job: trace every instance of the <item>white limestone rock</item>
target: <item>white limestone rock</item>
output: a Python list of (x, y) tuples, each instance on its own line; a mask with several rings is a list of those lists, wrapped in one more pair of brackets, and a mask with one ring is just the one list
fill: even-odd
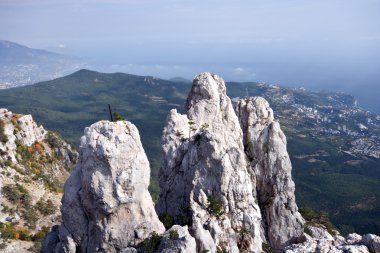
[(42, 126), (38, 126), (33, 120), (31, 115), (23, 115), (17, 119), (17, 125), (19, 130), (16, 134), (17, 139), (22, 140), (20, 141), (24, 144), (22, 145), (28, 146), (32, 145), (35, 141), (39, 142), (45, 139), (47, 132)]
[(359, 243), (362, 239), (362, 236), (356, 233), (351, 233), (353, 234), (349, 234), (347, 237), (347, 243), (350, 244), (355, 244)]
[(294, 196), (295, 186), (291, 174), (292, 167), (288, 153), (286, 149), (286, 138), (280, 127), (279, 123), (274, 121), (273, 110), (269, 107), (269, 103), (263, 97), (252, 97), (244, 99), (240, 99), (236, 106), (236, 112), (239, 118), (241, 126), (243, 130), (245, 151), (250, 161), (251, 168), (250, 171), (253, 178), (256, 177), (256, 188), (252, 189), (257, 195), (263, 219), (263, 225), (266, 237), (273, 250), (280, 251), (286, 246), (296, 242), (302, 236), (304, 221), (301, 215), (298, 211)]
[(334, 237), (329, 233), (328, 232), (324, 227), (320, 226), (312, 226), (308, 225), (307, 227), (309, 231), (310, 232), (312, 237), (316, 239), (323, 239), (333, 241), (334, 239)]
[(380, 253), (380, 236), (375, 235), (371, 234), (367, 234), (362, 237), (361, 243), (367, 246), (371, 253)]
[(16, 155), (16, 147), (15, 140), (19, 141), (23, 145), (28, 147), (37, 142), (41, 142), (46, 138), (47, 132), (42, 126), (38, 126), (34, 121), (31, 115), (27, 115), (15, 114), (8, 110), (4, 108), (0, 108), (0, 123), (4, 129), (4, 133), (7, 137), (8, 141), (6, 143), (0, 142), (0, 148), (1, 152), (0, 156), (5, 160), (6, 159), (10, 160), (15, 163), (17, 162)]
[(265, 231), (265, 235), (269, 243), (274, 250), (280, 251), (286, 246), (298, 241), (303, 234), (304, 221), (298, 210), (295, 200), (295, 185), (292, 179), (291, 172), (292, 168), (286, 145), (287, 145), (286, 138), (280, 127), (279, 123), (274, 120), (273, 111), (270, 107), (268, 102), (262, 97), (249, 97), (251, 98), (241, 99), (237, 102), (236, 109), (244, 135), (243, 141), (246, 153), (250, 162), (252, 181), (256, 180), (256, 188), (251, 189), (258, 194), (257, 196), (263, 219), (263, 226)]
[[(237, 117), (227, 96), (224, 82), (220, 77), (207, 73), (202, 73), (194, 79), (192, 89), (188, 97), (186, 106), (187, 114), (182, 116), (174, 110), (170, 111), (162, 139), (162, 158), (159, 179), (161, 190), (160, 197), (156, 209), (160, 216), (167, 213), (174, 217), (177, 224), (189, 225), (191, 234), (196, 238), (198, 252), (205, 250), (216, 252), (217, 248), (225, 248), (230, 252), (239, 252), (239, 247), (255, 252), (261, 252), (263, 239), (261, 235), (261, 214), (252, 190), (256, 187), (247, 170), (248, 165), (246, 160), (242, 141), (243, 137)], [(208, 203), (210, 198), (214, 198), (215, 202), (222, 205), (222, 212), (218, 214), (211, 210)]]
[(334, 253), (376, 253), (373, 242), (375, 241), (377, 236), (373, 235), (369, 235), (361, 236), (357, 234), (350, 234), (346, 239), (340, 235), (332, 236), (326, 230), (321, 227), (316, 227), (308, 226), (310, 232), (312, 232), (313, 237), (307, 237), (307, 239), (304, 243), (289, 245), (285, 250), (286, 253), (317, 253), (321, 252)]
[(194, 238), (190, 235), (187, 226), (182, 227), (178, 225), (174, 225), (174, 226), (164, 233), (159, 246), (157, 252), (164, 253), (196, 253), (196, 242)]
[[(45, 130), (41, 124), (39, 127), (33, 119), (31, 115), (25, 115), (13, 113), (4, 108), (0, 108), (0, 125), (3, 125), (4, 133), (7, 137), (7, 143), (0, 142), (0, 159), (6, 160), (10, 160), (14, 163), (19, 163), (20, 157), (17, 153), (17, 145), (22, 145), (26, 147), (30, 147), (34, 144), (38, 143), (42, 145), (45, 154), (53, 157), (53, 151), (60, 156), (59, 163), (57, 166), (57, 171), (61, 167), (70, 168), (77, 159), (77, 153), (70, 145), (65, 142), (56, 134)], [(50, 148), (49, 137), (55, 140), (55, 147)]]
[[(162, 233), (166, 230), (158, 218), (148, 189), (150, 174), (149, 163), (140, 141), (140, 137), (137, 128), (129, 122), (123, 121), (114, 122), (100, 121), (85, 129), (85, 133), (81, 140), (79, 160), (75, 169), (65, 184), (64, 194), (61, 211), (63, 223), (59, 231), (60, 241), (55, 250), (62, 251), (64, 246), (67, 252), (72, 252), (71, 247), (73, 240), (79, 252), (115, 252), (135, 246), (149, 236), (151, 232)], [(67, 230), (69, 234), (62, 233)]]
[(334, 242), (330, 240), (323, 239), (319, 240), (315, 239), (311, 239), (306, 241), (301, 244), (294, 244), (287, 247), (286, 246), (285, 252), (288, 253), (318, 253), (322, 252), (331, 253), (370, 253), (370, 252), (366, 246), (362, 245), (346, 245), (348, 244), (340, 245), (334, 245)]
[(343, 245), (336, 248), (339, 250), (341, 250), (341, 252), (348, 253), (371, 253), (365, 245)]

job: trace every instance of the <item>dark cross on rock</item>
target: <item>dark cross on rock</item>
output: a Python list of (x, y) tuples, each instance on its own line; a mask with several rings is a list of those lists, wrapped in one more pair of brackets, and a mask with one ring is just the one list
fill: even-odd
[(111, 106), (112, 105), (108, 104), (108, 109), (111, 123), (112, 121), (113, 123), (113, 116)]

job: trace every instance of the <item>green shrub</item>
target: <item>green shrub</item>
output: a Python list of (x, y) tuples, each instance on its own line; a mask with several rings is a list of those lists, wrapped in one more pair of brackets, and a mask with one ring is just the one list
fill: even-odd
[(13, 165), (12, 161), (10, 160), (5, 160), (4, 163), (4, 165), (9, 167)]
[(16, 230), (13, 225), (13, 224), (9, 222), (3, 223), (0, 222), (0, 229), (1, 237), (5, 239), (15, 239)]
[(124, 120), (126, 119), (117, 112), (114, 112), (113, 115), (113, 120), (114, 122)]
[(268, 153), (269, 151), (269, 147), (268, 143), (264, 143), (262, 144), (262, 148), (264, 152), (264, 153)]
[(59, 139), (56, 134), (54, 134), (50, 132), (48, 132), (46, 139), (46, 141), (52, 149), (59, 148), (61, 144), (60, 140)]
[(253, 152), (253, 148), (254, 148), (253, 144), (251, 140), (248, 140), (247, 144), (246, 145), (246, 151), (249, 153)]
[(16, 152), (20, 155), (23, 162), (27, 162), (28, 161), (32, 158), (33, 154), (30, 152), (29, 151), (27, 147), (22, 144), (20, 140), (16, 139), (15, 141), (16, 147)]
[(5, 124), (1, 119), (0, 121), (0, 143), (1, 141), (4, 145), (8, 140), (8, 138), (4, 131), (4, 128)]
[(241, 252), (243, 252), (247, 251), (250, 247), (250, 234), (248, 230), (244, 228), (243, 228), (239, 231), (238, 235), (237, 240), (238, 247)]
[(59, 181), (58, 179), (51, 175), (43, 174), (43, 172), (41, 172), (42, 174), (38, 176), (43, 180), (45, 188), (46, 188), (52, 192), (63, 192), (63, 182)]
[(146, 239), (141, 243), (141, 247), (144, 253), (152, 253), (157, 249), (162, 238), (163, 237), (159, 235), (155, 232), (153, 232), (150, 237)]
[(27, 222), (28, 227), (29, 227), (33, 229), (35, 228), (37, 220), (38, 220), (38, 215), (36, 210), (37, 209), (32, 206), (29, 206), (29, 207), (23, 210), (22, 211), (22, 215), (23, 219)]
[(177, 240), (179, 238), (179, 234), (178, 234), (177, 230), (174, 229), (169, 232), (170, 234), (170, 239), (175, 240)]
[(218, 246), (217, 249), (216, 253), (228, 253), (229, 252), (226, 247), (222, 246)]
[(174, 224), (174, 220), (172, 216), (167, 212), (166, 212), (162, 214), (159, 218), (161, 222), (162, 222), (165, 227), (166, 230), (170, 229)]
[(3, 195), (11, 202), (14, 204), (17, 204), (30, 205), (30, 196), (27, 190), (21, 185), (17, 183), (18, 184), (11, 185), (7, 185), (3, 186), (2, 191)]
[(49, 228), (45, 226), (43, 226), (41, 230), (39, 230), (35, 235), (34, 233), (33, 240), (33, 241), (38, 242), (42, 242), (44, 238), (49, 231)]
[(211, 196), (209, 196), (207, 200), (208, 200), (208, 206), (207, 208), (210, 214), (214, 215), (215, 217), (219, 219), (224, 213), (223, 209), (223, 205), (221, 200), (215, 197)]
[(306, 225), (304, 228), (304, 233), (308, 234), (308, 235), (312, 236), (312, 232), (308, 226)]
[(265, 243), (262, 243), (262, 248), (263, 252), (268, 253), (272, 253), (274, 252), (272, 248), (269, 244)]
[(15, 239), (17, 239), (25, 241), (32, 241), (32, 238), (29, 231), (26, 228), (22, 227), (18, 229), (17, 229), (15, 237)]
[(41, 252), (42, 243), (39, 241), (34, 241), (33, 244), (33, 246), (29, 248), (28, 249), (29, 252)]
[(6, 248), (7, 244), (5, 242), (1, 242), (3, 243), (0, 243), (0, 250), (2, 250)]
[(299, 211), (302, 216), (305, 220), (310, 222), (313, 221), (317, 220), (318, 216), (318, 215), (312, 208), (308, 207), (302, 207), (304, 208), (300, 208)]
[(14, 182), (16, 182), (20, 181), (20, 176), (18, 175), (14, 175)]
[(45, 215), (50, 215), (55, 213), (56, 209), (56, 208), (53, 202), (50, 199), (46, 201), (40, 200), (36, 203), (35, 207), (41, 214), (47, 216)]
[[(303, 207), (305, 208), (300, 208), (299, 211), (307, 223), (305, 225), (317, 226), (320, 224), (324, 226), (328, 232), (332, 235), (336, 235), (336, 231), (337, 229), (332, 223), (330, 220), (327, 212), (321, 211), (318, 213), (309, 207)], [(309, 232), (311, 231), (305, 231), (305, 233)]]

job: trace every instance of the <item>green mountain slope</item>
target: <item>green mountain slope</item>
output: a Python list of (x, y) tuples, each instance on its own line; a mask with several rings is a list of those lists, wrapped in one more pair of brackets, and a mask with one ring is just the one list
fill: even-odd
[[(354, 98), (348, 95), (333, 93), (315, 93), (297, 89), (289, 89), (255, 83), (227, 83), (227, 91), (230, 98), (259, 95), (268, 99), (288, 138), (288, 149), (293, 165), (293, 175), (296, 185), (297, 202), (299, 206), (310, 206), (315, 209), (327, 211), (336, 225), (344, 232), (355, 230), (360, 233), (374, 232), (380, 234), (380, 139), (380, 117), (361, 110), (355, 106)], [(154, 197), (158, 195), (157, 177), (160, 155), (160, 138), (167, 114), (172, 107), (181, 112), (191, 84), (182, 82), (176, 82), (147, 77), (137, 76), (119, 73), (113, 74), (104, 74), (86, 70), (82, 70), (68, 76), (30, 86), (0, 91), (0, 107), (5, 107), (15, 112), (32, 114), (35, 119), (47, 128), (58, 132), (70, 142), (77, 145), (85, 127), (101, 119), (108, 119), (107, 104), (111, 104), (114, 109), (136, 125), (139, 129), (143, 144), (152, 166), (152, 181), (150, 189)]]

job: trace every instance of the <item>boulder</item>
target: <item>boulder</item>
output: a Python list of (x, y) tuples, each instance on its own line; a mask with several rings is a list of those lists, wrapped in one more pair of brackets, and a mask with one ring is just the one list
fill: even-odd
[[(149, 236), (152, 232), (163, 233), (165, 229), (159, 220), (155, 211), (153, 202), (148, 190), (150, 175), (149, 163), (142, 146), (137, 128), (132, 123), (125, 121), (112, 122), (106, 121), (100, 121), (85, 129), (84, 135), (81, 139), (79, 160), (75, 169), (65, 184), (61, 210), (63, 222), (59, 230), (59, 242), (54, 250), (65, 252), (81, 252), (118, 252), (137, 245)], [(76, 247), (72, 247), (74, 241)]]

